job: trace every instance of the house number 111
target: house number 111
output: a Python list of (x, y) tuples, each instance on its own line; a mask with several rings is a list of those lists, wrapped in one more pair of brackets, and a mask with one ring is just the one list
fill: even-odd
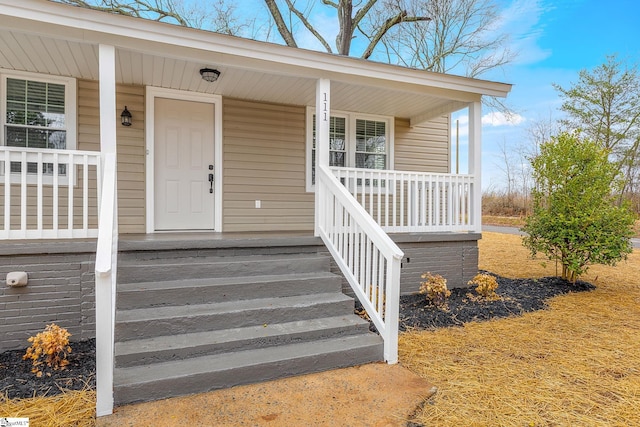
[(324, 116), (323, 121), (325, 121), (325, 123), (328, 119), (327, 114), (327, 93), (325, 92), (323, 92), (323, 97), (324, 105), (323, 114)]

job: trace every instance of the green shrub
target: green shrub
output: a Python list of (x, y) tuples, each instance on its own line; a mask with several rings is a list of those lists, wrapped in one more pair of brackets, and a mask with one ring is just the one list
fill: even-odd
[(562, 267), (562, 278), (574, 282), (593, 264), (615, 265), (617, 261), (624, 259), (632, 250), (630, 239), (633, 233), (634, 216), (625, 203), (617, 204), (623, 183), (619, 178), (619, 168), (609, 161), (609, 152), (601, 148), (594, 142), (581, 138), (578, 133), (563, 133), (540, 146), (540, 155), (531, 160), (536, 186), (532, 191), (534, 199), (533, 213), (526, 220), (522, 230), (527, 233), (522, 242), (530, 251), (534, 258), (538, 252), (545, 254), (549, 260), (558, 262)]

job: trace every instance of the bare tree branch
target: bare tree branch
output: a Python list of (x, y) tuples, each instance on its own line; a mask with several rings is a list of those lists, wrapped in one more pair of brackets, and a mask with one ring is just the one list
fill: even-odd
[(362, 58), (367, 59), (372, 55), (375, 48), (389, 30), (393, 27), (403, 22), (411, 22), (428, 21), (432, 18), (427, 17), (411, 16), (407, 16), (407, 11), (401, 11), (395, 16), (387, 19), (374, 35), (370, 38), (370, 42), (366, 49), (362, 55)]
[(173, 0), (155, 0), (152, 2), (141, 0), (122, 1), (116, 0), (102, 0), (95, 2), (91, 2), (84, 0), (58, 0), (62, 3), (68, 4), (90, 9), (117, 14), (166, 22), (174, 22), (179, 25), (188, 27), (192, 26), (186, 18), (184, 13)]
[[(475, 77), (489, 70), (503, 66), (513, 60), (513, 55), (507, 47), (508, 39), (506, 35), (494, 32), (499, 18), (497, 7), (494, 0), (411, 0), (411, 10), (421, 10), (420, 14), (432, 17), (431, 21), (418, 23), (410, 26), (399, 26), (398, 31), (386, 33), (382, 41), (396, 57), (394, 62), (407, 64), (412, 67), (443, 73), (453, 72), (471, 77)], [(381, 25), (382, 21), (378, 20), (377, 24)]]
[(307, 29), (312, 33), (325, 48), (328, 53), (332, 53), (332, 50), (330, 46), (322, 36), (311, 24), (301, 11), (300, 12), (290, 0), (285, 0), (290, 11), (296, 15)]
[(297, 47), (297, 44), (291, 31), (287, 26), (283, 18), (277, 5), (274, 0), (264, 0), (275, 22), (277, 28), (284, 40), (287, 45), (293, 47)]
[(377, 3), (377, 0), (368, 0), (368, 1), (363, 7), (359, 9), (352, 21), (353, 21), (353, 25), (356, 26), (360, 24), (360, 23), (366, 15), (370, 13), (371, 8)]

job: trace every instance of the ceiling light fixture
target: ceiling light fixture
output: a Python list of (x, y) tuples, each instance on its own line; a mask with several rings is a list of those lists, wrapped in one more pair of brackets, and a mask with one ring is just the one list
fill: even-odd
[(202, 79), (208, 82), (215, 82), (221, 74), (219, 70), (208, 68), (203, 68), (199, 70), (202, 77)]

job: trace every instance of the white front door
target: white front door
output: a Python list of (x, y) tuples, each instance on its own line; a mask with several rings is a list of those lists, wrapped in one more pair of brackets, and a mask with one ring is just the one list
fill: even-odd
[(214, 186), (209, 176), (214, 176), (214, 104), (162, 98), (154, 98), (155, 119), (154, 130), (155, 141), (154, 178), (155, 192), (154, 221), (156, 230), (214, 230)]

